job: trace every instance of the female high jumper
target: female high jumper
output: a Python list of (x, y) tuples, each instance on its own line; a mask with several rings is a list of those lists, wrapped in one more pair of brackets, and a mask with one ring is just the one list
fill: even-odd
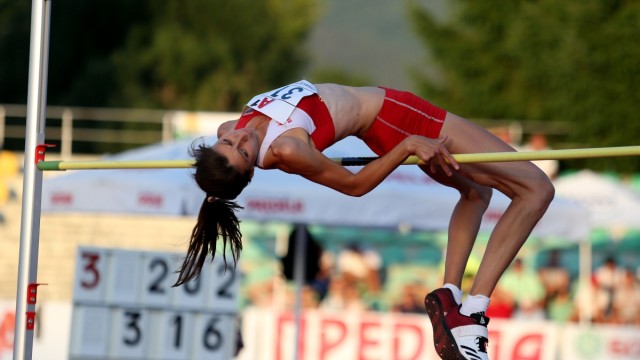
[[(412, 154), (426, 163), (419, 167), (437, 182), (456, 189), (461, 196), (450, 218), (443, 286), (426, 295), (425, 306), (432, 323), (436, 351), (444, 359), (487, 359), (488, 319), (484, 314), (493, 290), (505, 270), (511, 263), (554, 197), (554, 188), (547, 176), (530, 161), (458, 164), (451, 154), (515, 151), (511, 147), (486, 130), (461, 117), (441, 109), (410, 93), (381, 87), (352, 87), (333, 84), (312, 84), (306, 81), (301, 81), (256, 96), (249, 102), (240, 118), (223, 124), (218, 128), (218, 141), (211, 145), (194, 143), (191, 150), (195, 160), (195, 182), (206, 193), (176, 285), (182, 284), (198, 276), (208, 255), (214, 256), (217, 238), (221, 236), (225, 249), (228, 243), (235, 261), (242, 247), (239, 223), (235, 213), (239, 206), (233, 201), (250, 182), (255, 167), (281, 170), (291, 174), (296, 174), (350, 196), (361, 196), (372, 190)], [(461, 283), (465, 267), (492, 195), (493, 188), (511, 198), (510, 204), (494, 228), (468, 296), (462, 301)], [(347, 136), (355, 136), (363, 140), (379, 157), (354, 173), (321, 154), (324, 149)]]

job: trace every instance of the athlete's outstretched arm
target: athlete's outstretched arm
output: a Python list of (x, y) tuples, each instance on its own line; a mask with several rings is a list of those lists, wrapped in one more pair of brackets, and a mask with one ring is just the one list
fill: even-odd
[(278, 146), (272, 148), (276, 161), (274, 167), (289, 173), (300, 175), (314, 182), (321, 184), (351, 196), (362, 196), (378, 186), (390, 173), (404, 162), (410, 155), (415, 155), (424, 161), (430, 163), (433, 170), (437, 166), (441, 166), (448, 175), (452, 174), (452, 168), (456, 170), (460, 167), (444, 145), (445, 139), (436, 140), (418, 136), (410, 136), (385, 155), (368, 164), (355, 174), (328, 158), (308, 143), (296, 138), (290, 138), (282, 139)]

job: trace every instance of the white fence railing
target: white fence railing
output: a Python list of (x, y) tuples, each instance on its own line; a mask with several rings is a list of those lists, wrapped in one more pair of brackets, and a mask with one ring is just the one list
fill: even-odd
[[(70, 157), (73, 151), (73, 141), (104, 142), (126, 144), (146, 144), (171, 140), (173, 136), (171, 122), (171, 118), (175, 111), (127, 109), (101, 108), (71, 107), (48, 106), (46, 116), (48, 121), (47, 126), (47, 141), (53, 140), (60, 141), (60, 151), (62, 157)], [(25, 133), (24, 124), (7, 121), (7, 118), (26, 118), (26, 106), (20, 105), (5, 104), (0, 106), (0, 148), (7, 138), (24, 139)], [(157, 130), (149, 130), (126, 127), (112, 129), (98, 128), (79, 125), (79, 120), (83, 123), (90, 122), (103, 122), (118, 123), (157, 124)], [(54, 118), (60, 120), (58, 124), (49, 125)]]
[[(99, 142), (115, 144), (144, 145), (159, 142), (166, 142), (178, 137), (205, 134), (212, 134), (221, 122), (237, 117), (239, 113), (219, 112), (194, 112), (175, 110), (158, 110), (136, 109), (47, 106), (47, 118), (46, 141), (60, 141), (60, 154), (62, 158), (68, 158), (73, 154), (73, 142)], [(508, 131), (513, 141), (519, 143), (525, 134), (540, 133), (563, 136), (569, 132), (570, 125), (562, 122), (477, 119), (473, 120), (485, 127), (498, 131)], [(0, 150), (8, 139), (25, 139), (25, 122), (18, 122), (9, 118), (26, 119), (26, 105), (0, 104)], [(148, 129), (137, 128), (130, 124), (153, 124), (157, 126), (140, 126)], [(110, 129), (94, 123), (110, 123)], [(112, 124), (129, 124), (123, 127)]]

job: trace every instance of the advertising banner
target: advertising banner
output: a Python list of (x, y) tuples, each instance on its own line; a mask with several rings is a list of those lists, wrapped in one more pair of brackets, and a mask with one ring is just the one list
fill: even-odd
[[(244, 312), (243, 333), (245, 347), (242, 353), (241, 359), (283, 360), (294, 358), (293, 354), (297, 351), (299, 360), (358, 359), (422, 360), (439, 359), (433, 346), (431, 325), (427, 316), (390, 313), (338, 313), (314, 311), (305, 311), (300, 328), (300, 343), (296, 347), (295, 340), (295, 322), (292, 313), (252, 309)], [(555, 360), (559, 329), (553, 322), (520, 322), (492, 320), (490, 327), (489, 357), (494, 360)]]
[(560, 359), (593, 360), (597, 359), (616, 360), (625, 360), (640, 359), (640, 327), (602, 325), (594, 326), (581, 326), (573, 324), (568, 324), (563, 327), (561, 344), (560, 348), (561, 354)]

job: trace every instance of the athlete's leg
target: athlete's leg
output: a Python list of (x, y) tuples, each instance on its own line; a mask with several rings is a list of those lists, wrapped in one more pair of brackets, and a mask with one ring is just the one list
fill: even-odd
[[(547, 176), (531, 162), (518, 161), (520, 162), (497, 162), (461, 164), (460, 173), (477, 184), (497, 189), (511, 199), (510, 204), (494, 228), (470, 292), (473, 295), (482, 295), (489, 297), (503, 273), (515, 257), (538, 221), (543, 215), (554, 196), (554, 188)], [(453, 154), (468, 153), (514, 151), (511, 147), (486, 130), (458, 116), (448, 113), (440, 136), (447, 135), (449, 140), (447, 146)], [(463, 211), (453, 213), (452, 223), (460, 224), (468, 219), (461, 218)], [(457, 271), (458, 264), (454, 261), (451, 271)], [(466, 252), (468, 248), (464, 247), (459, 252)]]
[(468, 259), (478, 233), (483, 215), (489, 205), (492, 194), (492, 189), (474, 182), (457, 173), (450, 177), (440, 170), (433, 174), (427, 166), (422, 166), (422, 170), (439, 183), (456, 189), (460, 194), (460, 198), (454, 209), (448, 228), (448, 240), (445, 261), (444, 283), (449, 283), (461, 288), (461, 284)]
[[(447, 180), (440, 174), (435, 175), (441, 182), (478, 195), (487, 193), (487, 188), (494, 188), (511, 198), (511, 202), (494, 229), (472, 286), (469, 296), (462, 305), (446, 311), (441, 300), (446, 292), (439, 289), (427, 295), (425, 304), (434, 328), (434, 345), (442, 359), (479, 359), (488, 360), (487, 348), (489, 319), (484, 316), (489, 299), (498, 281), (521, 247), (553, 198), (553, 187), (546, 175), (530, 162), (511, 162), (507, 163), (491, 163), (461, 164), (459, 172)], [(488, 203), (481, 208), (482, 201), (473, 199), (480, 196), (462, 197), (452, 215), (445, 270), (449, 280), (460, 277), (460, 269), (466, 261), (479, 227), (479, 223)], [(467, 153), (514, 151), (511, 147), (484, 129), (452, 114), (447, 114), (440, 136), (448, 136), (447, 148), (454, 154)], [(469, 183), (459, 180), (462, 175), (468, 179)]]
[(456, 173), (449, 177), (443, 171), (431, 172), (428, 166), (421, 166), (422, 170), (434, 179), (444, 185), (457, 189), (460, 194), (460, 198), (454, 209), (449, 225), (447, 249), (445, 263), (444, 284), (454, 285), (458, 288), (455, 292), (450, 288), (438, 288), (426, 295), (425, 300), (425, 307), (433, 328), (433, 338), (435, 351), (443, 358), (460, 358), (457, 351), (458, 347), (456, 340), (451, 337), (451, 330), (445, 321), (447, 314), (453, 311), (457, 312), (461, 299), (460, 287), (469, 255), (476, 239), (483, 215), (489, 204), (493, 189), (478, 184), (471, 181), (460, 174)]

